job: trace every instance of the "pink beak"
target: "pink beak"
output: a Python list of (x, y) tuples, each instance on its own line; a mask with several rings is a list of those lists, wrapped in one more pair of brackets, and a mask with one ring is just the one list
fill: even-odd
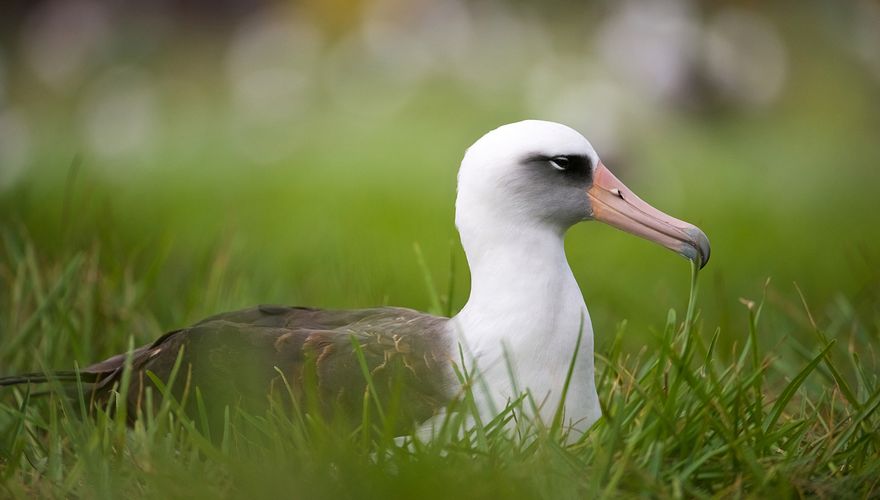
[(700, 268), (705, 267), (710, 255), (710, 246), (707, 236), (697, 227), (663, 213), (642, 200), (637, 196), (618, 179), (600, 162), (596, 168), (592, 185), (587, 191), (592, 206), (593, 218), (617, 228), (661, 245), (699, 264)]

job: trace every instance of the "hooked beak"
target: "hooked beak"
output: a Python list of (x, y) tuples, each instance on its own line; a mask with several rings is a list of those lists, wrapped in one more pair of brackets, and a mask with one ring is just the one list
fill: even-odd
[(591, 202), (593, 218), (617, 228), (661, 245), (699, 264), (702, 269), (709, 260), (710, 246), (707, 236), (697, 227), (663, 213), (642, 200), (631, 191), (600, 162), (596, 168), (592, 186), (586, 191)]

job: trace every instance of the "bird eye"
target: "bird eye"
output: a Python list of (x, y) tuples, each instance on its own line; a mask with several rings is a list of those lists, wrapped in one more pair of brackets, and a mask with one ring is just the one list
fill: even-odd
[(561, 171), (565, 171), (569, 167), (570, 159), (564, 156), (558, 156), (550, 159), (549, 162), (552, 167), (556, 169)]

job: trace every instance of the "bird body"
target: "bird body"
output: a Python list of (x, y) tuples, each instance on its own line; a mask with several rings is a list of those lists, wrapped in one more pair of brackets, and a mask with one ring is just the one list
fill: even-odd
[[(696, 227), (665, 215), (638, 198), (604, 167), (590, 143), (578, 132), (558, 123), (530, 120), (502, 126), (484, 135), (466, 151), (459, 170), (455, 220), (471, 273), (471, 291), (466, 305), (451, 319), (394, 307), (336, 311), (300, 307), (262, 306), (213, 316), (190, 327), (170, 332), (130, 354), (133, 377), (128, 394), (128, 416), (135, 418), (144, 411), (145, 390), (171, 378), (179, 361), (181, 368), (170, 389), (180, 396), (198, 386), (204, 402), (218, 408), (241, 406), (258, 410), (266, 407), (270, 395), (280, 392), (296, 399), (312, 399), (324, 414), (360, 416), (368, 385), (382, 405), (398, 401), (400, 433), (439, 414), (465, 390), (455, 372), (464, 368), (481, 416), (490, 417), (524, 393), (534, 402), (534, 417), (549, 423), (563, 407), (564, 425), (580, 434), (602, 415), (594, 381), (593, 330), (583, 296), (564, 254), (564, 236), (570, 227), (584, 220), (598, 220), (658, 243), (704, 265), (709, 257), (708, 238)], [(65, 382), (79, 378), (90, 384), (94, 401), (107, 401), (122, 377), (127, 355), (121, 354), (76, 372), (58, 372), (50, 376)], [(48, 380), (44, 373), (0, 378), (0, 386)]]

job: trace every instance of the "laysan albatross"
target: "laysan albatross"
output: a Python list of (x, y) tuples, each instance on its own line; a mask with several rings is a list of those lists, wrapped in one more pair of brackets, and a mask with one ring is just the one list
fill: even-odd
[(265, 408), (272, 393), (285, 392), (296, 398), (314, 396), (319, 411), (358, 417), (364, 404), (368, 370), (378, 400), (386, 403), (393, 397), (399, 400), (401, 431), (434, 416), (463, 391), (453, 365), (461, 363), (479, 382), (473, 392), (480, 414), (499, 410), (526, 390), (536, 404), (537, 416), (548, 423), (556, 413), (571, 364), (575, 360), (564, 404), (565, 425), (578, 432), (588, 428), (601, 414), (594, 378), (593, 333), (588, 312), (565, 255), (563, 241), (566, 231), (579, 221), (598, 220), (657, 243), (705, 266), (710, 254), (709, 240), (699, 228), (664, 214), (638, 198), (603, 165), (590, 143), (577, 131), (555, 122), (529, 120), (505, 125), (487, 133), (467, 149), (459, 169), (455, 221), (472, 275), (469, 301), (455, 317), (445, 318), (397, 307), (339, 310), (264, 305), (213, 316), (189, 327), (169, 332), (150, 344), (73, 372), (36, 373), (0, 378), (0, 385), (82, 379), (96, 405), (107, 402), (119, 384), (129, 355), (132, 376), (127, 395), (127, 416), (135, 418), (144, 411), (145, 390), (157, 391), (152, 377), (167, 381), (179, 357), (181, 367), (172, 386), (178, 397), (187, 392), (193, 409), (192, 388), (199, 387), (203, 403), (215, 409), (239, 405), (254, 409)]

